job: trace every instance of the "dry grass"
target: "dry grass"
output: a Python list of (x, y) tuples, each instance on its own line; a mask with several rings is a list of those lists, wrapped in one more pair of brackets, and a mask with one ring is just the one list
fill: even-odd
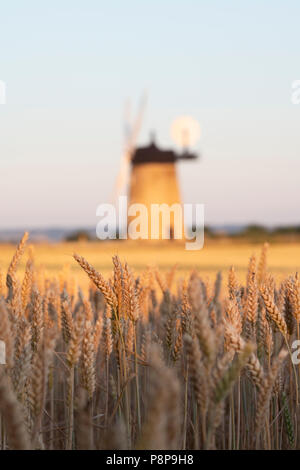
[[(190, 256), (175, 245), (164, 251), (156, 246), (135, 249), (121, 243), (119, 253), (108, 266), (109, 245), (95, 253), (94, 245), (77, 245), (72, 261), (87, 279), (82, 290), (75, 284), (73, 269), (55, 272), (65, 249), (72, 250), (72, 245), (53, 247), (48, 273), (34, 265), (40, 256), (45, 264), (45, 247), (37, 246), (35, 256), (31, 250), (20, 271), (27, 235), (9, 260), (4, 260), (7, 271), (0, 276), (0, 339), (6, 343), (7, 364), (0, 366), (0, 445), (2, 449), (280, 449), (299, 448), (300, 437), (297, 431), (299, 418), (298, 389), (300, 370), (291, 363), (292, 340), (299, 338), (299, 322), (300, 288), (298, 276), (293, 272), (295, 256), (286, 259), (279, 280), (272, 277), (267, 263), (268, 249), (265, 245), (258, 260), (252, 255), (247, 269), (240, 269), (241, 254), (251, 255), (253, 247), (237, 246), (226, 254), (234, 253), (231, 265), (238, 259), (239, 275), (220, 254), (222, 246), (215, 248), (215, 261), (208, 270), (205, 251)], [(179, 264), (183, 258), (186, 263), (177, 276), (174, 268), (170, 268), (170, 259)], [(161, 270), (150, 268), (142, 270), (142, 263), (154, 264), (159, 253)], [(216, 267), (226, 268), (223, 277), (217, 273), (213, 282), (207, 277)], [(279, 263), (274, 246), (273, 264)], [(125, 253), (130, 265), (122, 261)], [(191, 269), (197, 263), (199, 270)], [(137, 268), (138, 275), (131, 270)]]

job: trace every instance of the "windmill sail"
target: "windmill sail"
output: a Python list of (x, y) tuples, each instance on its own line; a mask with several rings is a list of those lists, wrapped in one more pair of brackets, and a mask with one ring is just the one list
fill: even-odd
[(129, 179), (130, 167), (130, 162), (136, 146), (136, 142), (140, 131), (146, 107), (147, 97), (146, 93), (144, 92), (141, 98), (137, 115), (135, 120), (132, 124), (130, 121), (130, 112), (128, 102), (125, 108), (125, 124), (124, 128), (125, 134), (125, 143), (123, 152), (121, 158), (121, 162), (119, 172), (117, 178), (114, 192), (113, 197), (113, 202), (115, 203), (119, 196), (127, 192), (127, 188)]

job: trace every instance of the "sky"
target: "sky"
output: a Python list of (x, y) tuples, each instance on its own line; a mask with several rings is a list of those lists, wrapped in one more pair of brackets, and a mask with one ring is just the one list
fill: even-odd
[(203, 135), (193, 150), (202, 154), (198, 162), (179, 163), (178, 172), (183, 201), (187, 203), (201, 203), (205, 205), (205, 220), (208, 225), (258, 223), (270, 225), (299, 223), (300, 176), (300, 106), (291, 103), (292, 82), (300, 78), (300, 5), (298, 1), (234, 0), (122, 0), (54, 0), (50, 2), (11, 0), (0, 4), (0, 79), (6, 83), (6, 104), (0, 106), (0, 229), (15, 228), (93, 226), (97, 222), (96, 209), (99, 204), (110, 202), (120, 163), (124, 140), (124, 107), (130, 101), (131, 116), (135, 117), (142, 92), (146, 89), (148, 98), (138, 144), (147, 144), (151, 130), (155, 130), (157, 141), (162, 147), (174, 147), (170, 137), (170, 125), (177, 116), (189, 114), (199, 121)]

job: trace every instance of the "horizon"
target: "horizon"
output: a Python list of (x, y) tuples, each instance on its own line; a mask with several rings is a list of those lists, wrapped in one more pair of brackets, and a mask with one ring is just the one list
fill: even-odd
[[(13, 232), (37, 232), (58, 231), (90, 231), (88, 232), (95, 231), (96, 234), (96, 227), (89, 225), (79, 225), (66, 226), (62, 225), (36, 226), (14, 227), (0, 228), (0, 233)], [(209, 223), (205, 223), (205, 228), (216, 230), (224, 228), (231, 229), (243, 229), (251, 227), (257, 227), (268, 230), (275, 230), (283, 228), (293, 228), (297, 229), (300, 225), (300, 222), (295, 224), (264, 224), (253, 222), (247, 223), (240, 223), (242, 224), (234, 223), (219, 224)], [(192, 227), (192, 224), (186, 223), (186, 227)], [(119, 228), (118, 223), (115, 227)]]

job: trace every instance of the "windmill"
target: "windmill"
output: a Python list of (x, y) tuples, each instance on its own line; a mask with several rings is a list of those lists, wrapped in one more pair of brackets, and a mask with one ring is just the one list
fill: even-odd
[[(121, 166), (117, 181), (115, 193), (117, 197), (124, 193), (126, 186), (128, 186), (129, 206), (137, 203), (146, 206), (149, 215), (151, 212), (151, 204), (166, 204), (170, 207), (176, 204), (181, 204), (181, 200), (177, 174), (177, 162), (181, 160), (192, 160), (197, 158), (197, 155), (188, 151), (189, 147), (197, 141), (200, 135), (199, 123), (192, 118), (187, 116), (180, 117), (174, 121), (171, 127), (171, 135), (173, 140), (182, 150), (178, 153), (173, 150), (166, 150), (159, 148), (156, 143), (153, 134), (149, 146), (141, 147), (136, 147), (136, 142), (141, 126), (146, 104), (146, 95), (144, 94), (141, 100), (137, 117), (132, 126), (128, 126), (129, 121), (128, 116), (128, 107), (125, 120), (126, 126), (126, 143), (124, 152), (122, 156)], [(165, 233), (169, 233), (171, 238), (173, 238), (174, 232), (174, 215), (172, 214), (169, 220), (160, 219), (159, 238), (163, 238)], [(151, 216), (148, 219), (148, 233), (151, 233)], [(128, 217), (128, 225), (131, 221), (133, 217)]]

